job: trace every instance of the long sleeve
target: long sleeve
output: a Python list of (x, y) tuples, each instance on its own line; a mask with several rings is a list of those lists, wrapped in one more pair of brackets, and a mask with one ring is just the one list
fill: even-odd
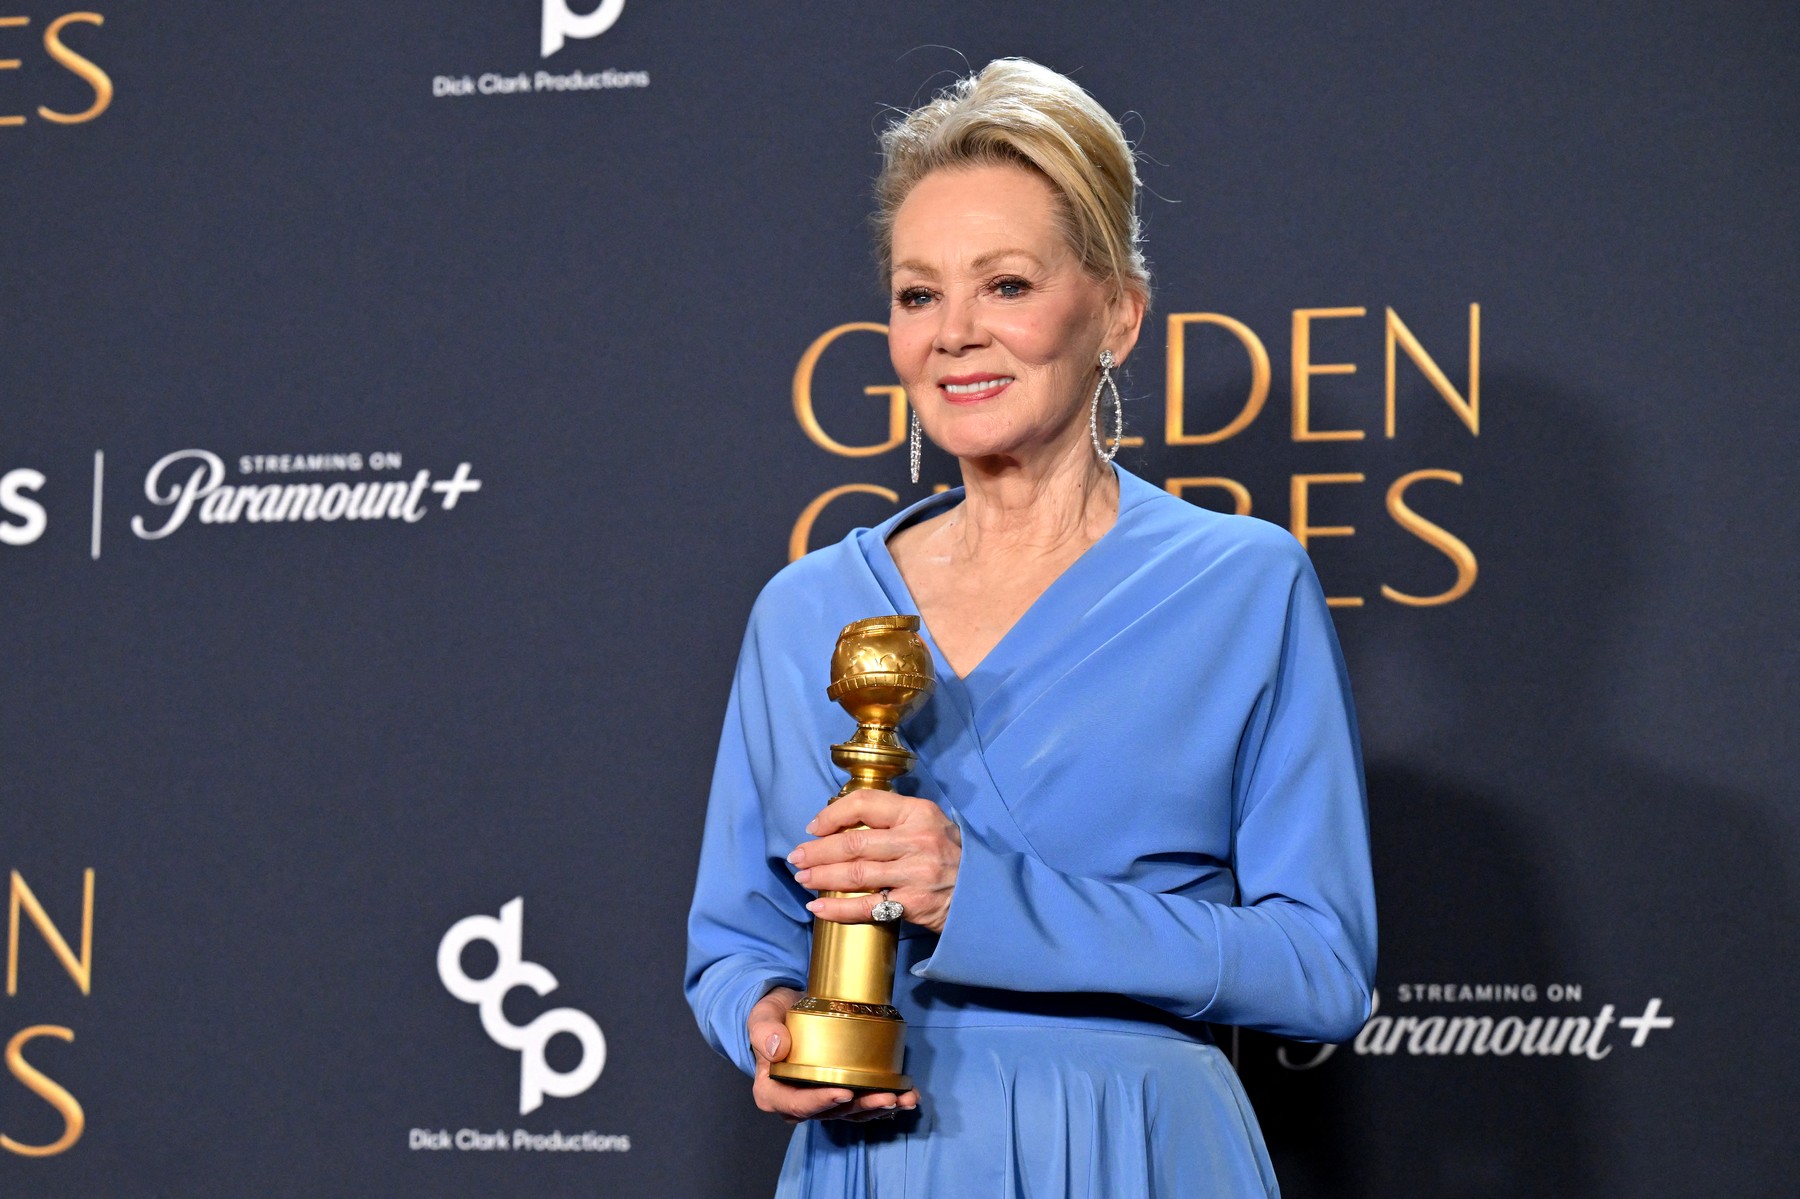
[(1121, 993), (1183, 1018), (1245, 1026), (1303, 1040), (1339, 1041), (1352, 1037), (1367, 1015), (1375, 960), (1375, 924), (1366, 810), (1356, 729), (1344, 669), (1323, 596), (1303, 553), (1290, 540), (1275, 558), (1285, 558), (1286, 612), (1265, 650), (1269, 669), (1241, 731), (1231, 781), (1231, 869), (1237, 885), (1235, 904), (1058, 871), (1028, 849), (992, 843), (963, 822), (963, 859), (947, 922), (932, 955), (914, 967), (914, 974), (933, 981), (1028, 991)]
[(764, 697), (754, 617), (731, 691), (712, 783), (694, 896), (688, 923), (689, 946), (685, 982), (686, 997), (709, 1044), (749, 1074), (755, 1066), (745, 1027), (750, 1008), (774, 985), (804, 987), (811, 917), (803, 907), (809, 896), (794, 885), (784, 862), (772, 860), (768, 850), (759, 773), (767, 786), (767, 770), (774, 734)]

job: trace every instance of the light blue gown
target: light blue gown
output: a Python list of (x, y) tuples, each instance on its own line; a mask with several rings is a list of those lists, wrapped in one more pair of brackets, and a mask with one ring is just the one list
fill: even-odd
[[(1377, 936), (1355, 715), (1325, 601), (1303, 550), (1276, 525), (1203, 511), (1121, 470), (1118, 522), (1058, 578), (967, 678), (957, 678), (933, 646), (940, 686), (902, 731), (921, 762), (901, 786), (938, 802), (962, 828), (963, 860), (943, 933), (903, 926), (895, 1003), (907, 1021), (907, 1066), (922, 1096), (918, 1114), (876, 1123), (812, 1122), (796, 1127), (776, 1192), (784, 1199), (1067, 1199), (1271, 1196), (1278, 1192), (1255, 1117), (1206, 1023), (1245, 1026), (1303, 1040), (1348, 1040), (1367, 1017)], [(811, 919), (785, 858), (842, 779), (827, 751), (855, 727), (825, 693), (829, 658), (841, 627), (864, 616), (917, 612), (885, 544), (896, 528), (960, 502), (960, 490), (937, 495), (784, 568), (763, 590), (750, 619), (720, 743), (690, 924), (687, 996), (708, 1041), (748, 1073), (754, 1067), (744, 1023), (751, 1007), (773, 984), (804, 986)]]

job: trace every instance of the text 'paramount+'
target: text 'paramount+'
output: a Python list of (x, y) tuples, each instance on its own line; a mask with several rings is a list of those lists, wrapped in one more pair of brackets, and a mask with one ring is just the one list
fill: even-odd
[[(1609, 1058), (1620, 1044), (1630, 1051), (1646, 1049), (1653, 1034), (1675, 1028), (1675, 1018), (1664, 1011), (1662, 996), (1648, 997), (1640, 1013), (1627, 1008), (1624, 1015), (1613, 1003), (1602, 1004), (1593, 1014), (1537, 1013), (1530, 1008), (1542, 997), (1553, 1003), (1580, 1004), (1585, 990), (1580, 985), (1554, 984), (1541, 989), (1534, 985), (1400, 984), (1400, 1003), (1459, 1005), (1421, 1015), (1383, 1013), (1380, 989), (1371, 994), (1370, 1016), (1349, 1045), (1355, 1055), (1367, 1057), (1503, 1057), (1576, 1059), (1597, 1062)], [(1287, 1069), (1306, 1070), (1322, 1065), (1340, 1046), (1329, 1044), (1316, 1046), (1281, 1046), (1276, 1057)], [(1524, 1011), (1498, 1014), (1484, 1004), (1525, 1004)]]
[[(453, 510), (464, 495), (481, 490), (481, 481), (471, 476), (471, 463), (461, 462), (449, 476), (435, 479), (429, 469), (418, 469), (412, 477), (328, 482), (228, 483), (224, 459), (208, 450), (188, 449), (167, 454), (151, 467), (144, 482), (144, 497), (167, 513), (159, 518), (134, 515), (130, 525), (139, 539), (156, 540), (171, 536), (195, 517), (201, 525), (385, 520), (413, 524), (423, 519), (434, 500), (442, 510)], [(242, 473), (287, 473), (312, 467), (306, 456), (240, 457)], [(324, 459), (344, 458), (344, 463), (318, 468), (361, 471), (361, 455), (312, 455)], [(370, 468), (398, 467), (400, 455), (369, 455)]]

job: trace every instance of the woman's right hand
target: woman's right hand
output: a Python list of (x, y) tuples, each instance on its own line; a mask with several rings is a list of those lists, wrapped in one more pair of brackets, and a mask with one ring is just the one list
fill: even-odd
[(790, 1125), (811, 1119), (840, 1119), (859, 1122), (890, 1118), (898, 1112), (916, 1109), (919, 1096), (915, 1089), (898, 1095), (884, 1092), (858, 1094), (844, 1087), (790, 1085), (770, 1076), (770, 1063), (784, 1060), (791, 1047), (791, 1037), (785, 1025), (785, 1015), (803, 995), (790, 987), (775, 987), (753, 1006), (746, 1025), (756, 1061), (752, 1093), (759, 1109), (781, 1115)]

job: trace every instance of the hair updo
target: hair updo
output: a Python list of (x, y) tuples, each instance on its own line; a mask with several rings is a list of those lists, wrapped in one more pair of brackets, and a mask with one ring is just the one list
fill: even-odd
[(878, 258), (884, 285), (891, 275), (893, 226), (898, 210), (913, 188), (933, 170), (1012, 164), (1039, 173), (1057, 194), (1064, 234), (1090, 274), (1148, 302), (1150, 289), (1137, 211), (1138, 180), (1133, 154), (1118, 122), (1082, 88), (1063, 75), (1028, 59), (996, 59), (974, 76), (960, 79), (930, 101), (886, 127), (881, 136), (884, 165), (876, 183), (877, 210), (874, 216)]

